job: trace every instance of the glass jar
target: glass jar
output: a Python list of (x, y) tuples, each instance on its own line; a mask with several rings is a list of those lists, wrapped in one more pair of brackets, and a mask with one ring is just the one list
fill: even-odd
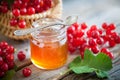
[[(62, 66), (66, 63), (68, 51), (67, 49), (66, 36), (66, 32), (65, 32), (62, 30), (59, 29), (63, 26), (57, 25), (53, 25), (55, 26), (49, 26), (45, 28), (42, 28), (36, 31), (31, 34), (32, 36), (31, 41), (30, 39), (31, 55), (31, 60), (34, 65), (40, 68), (45, 69), (54, 69), (58, 68)], [(51, 19), (47, 18), (42, 20), (42, 19), (37, 21), (34, 23), (33, 24), (34, 27), (39, 27), (49, 25), (55, 23), (60, 22), (60, 21), (56, 19)]]

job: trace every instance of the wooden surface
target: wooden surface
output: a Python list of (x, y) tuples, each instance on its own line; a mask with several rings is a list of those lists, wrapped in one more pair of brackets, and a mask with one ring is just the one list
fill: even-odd
[[(111, 22), (115, 23), (117, 25), (117, 29), (116, 31), (120, 33), (120, 4), (119, 6), (120, 0), (63, 0), (63, 20), (66, 16), (71, 15), (79, 15), (79, 22), (86, 22), (88, 25), (95, 24), (99, 26), (100, 26), (101, 23), (106, 22), (110, 23)], [(89, 80), (98, 80), (95, 78), (90, 79), (89, 75), (88, 73), (88, 78), (87, 75), (84, 79), (80, 77), (85, 75), (77, 75), (76, 75), (73, 73), (68, 74), (63, 76), (61, 73), (66, 70), (68, 66), (67, 66), (69, 62), (73, 60), (76, 55), (71, 55), (69, 56), (67, 64), (66, 64), (62, 67), (58, 69), (54, 70), (43, 70), (39, 69), (32, 64), (31, 63), (29, 57), (30, 59), (30, 51), (29, 40), (23, 41), (16, 41), (8, 38), (0, 34), (0, 41), (6, 40), (5, 41), (9, 42), (8, 43), (13, 45), (16, 49), (17, 50), (15, 56), (15, 62), (19, 68), (21, 70), (17, 71), (17, 72), (14, 77), (13, 80), (87, 80), (86, 78), (87, 77), (88, 79)], [(114, 52), (115, 57), (116, 57), (114, 61), (113, 59), (113, 64), (114, 68), (109, 72), (109, 80), (120, 80), (120, 75), (119, 77), (120, 69), (120, 59), (119, 55), (120, 51), (120, 47), (119, 45), (115, 48), (110, 50), (113, 52)], [(32, 74), (31, 76), (26, 78), (24, 77), (23, 76), (21, 71), (23, 67), (30, 67), (32, 70)], [(17, 56), (17, 52), (21, 50), (25, 52), (27, 57), (26, 60), (25, 60), (21, 62), (16, 58)]]

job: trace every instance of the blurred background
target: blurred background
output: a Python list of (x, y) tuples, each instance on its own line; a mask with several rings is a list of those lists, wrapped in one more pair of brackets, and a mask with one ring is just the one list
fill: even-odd
[(79, 15), (79, 22), (85, 22), (89, 25), (95, 24), (99, 26), (100, 25), (104, 22), (108, 22), (109, 23), (113, 22), (118, 26), (120, 26), (120, 0), (63, 0), (63, 18), (64, 18), (69, 15)]

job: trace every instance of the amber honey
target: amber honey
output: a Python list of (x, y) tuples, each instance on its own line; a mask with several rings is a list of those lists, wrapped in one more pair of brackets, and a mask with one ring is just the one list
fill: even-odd
[(67, 52), (67, 47), (66, 40), (65, 36), (64, 36), (60, 38), (58, 38), (60, 35), (61, 37), (61, 35), (51, 32), (47, 31), (47, 34), (46, 31), (40, 32), (38, 31), (37, 33), (33, 34), (33, 36), (36, 35), (36, 37), (34, 37), (30, 40), (31, 54), (31, 60), (34, 65), (40, 68), (45, 69), (54, 69), (58, 68), (62, 66), (66, 63), (68, 51)]

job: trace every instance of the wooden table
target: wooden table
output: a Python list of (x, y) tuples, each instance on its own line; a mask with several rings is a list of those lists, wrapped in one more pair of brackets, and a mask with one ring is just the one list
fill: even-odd
[[(63, 19), (68, 16), (71, 15), (79, 15), (79, 21), (77, 22), (86, 22), (90, 27), (90, 25), (95, 24), (99, 26), (104, 22), (109, 22), (107, 23), (113, 22), (117, 25), (117, 30), (116, 31), (120, 33), (120, 27), (119, 28), (118, 26), (120, 26), (120, 5), (119, 6), (120, 1), (118, 0), (63, 0)], [(15, 62), (19, 68), (21, 70), (17, 71), (17, 72), (14, 77), (13, 80), (79, 80), (81, 79), (79, 75), (76, 75), (72, 73), (65, 76), (61, 75), (60, 73), (66, 70), (67, 68), (68, 63), (74, 59), (77, 55), (69, 55), (68, 62), (62, 67), (58, 69), (54, 70), (43, 70), (39, 69), (32, 64), (31, 63), (29, 57), (30, 59), (30, 51), (29, 40), (21, 41), (17, 41), (10, 39), (6, 37), (1, 34), (0, 35), (0, 41), (6, 40), (5, 41), (9, 42), (8, 43), (13, 45), (16, 49), (17, 50), (15, 56)], [(113, 60), (113, 64), (114, 68), (111, 70), (109, 74), (111, 78), (109, 79), (114, 80), (120, 80), (120, 75), (119, 77), (120, 69), (120, 60), (119, 55), (120, 49), (119, 51), (120, 46), (118, 45), (117, 47), (111, 50), (114, 54), (116, 58), (117, 59)], [(31, 76), (26, 78), (22, 75), (21, 71), (23, 67), (30, 67), (32, 70), (32, 74)], [(17, 56), (17, 52), (21, 50), (24, 51), (26, 53), (27, 59), (21, 62), (16, 58)], [(61, 78), (62, 76), (62, 79), (59, 78)], [(91, 80), (93, 80), (92, 78)]]

